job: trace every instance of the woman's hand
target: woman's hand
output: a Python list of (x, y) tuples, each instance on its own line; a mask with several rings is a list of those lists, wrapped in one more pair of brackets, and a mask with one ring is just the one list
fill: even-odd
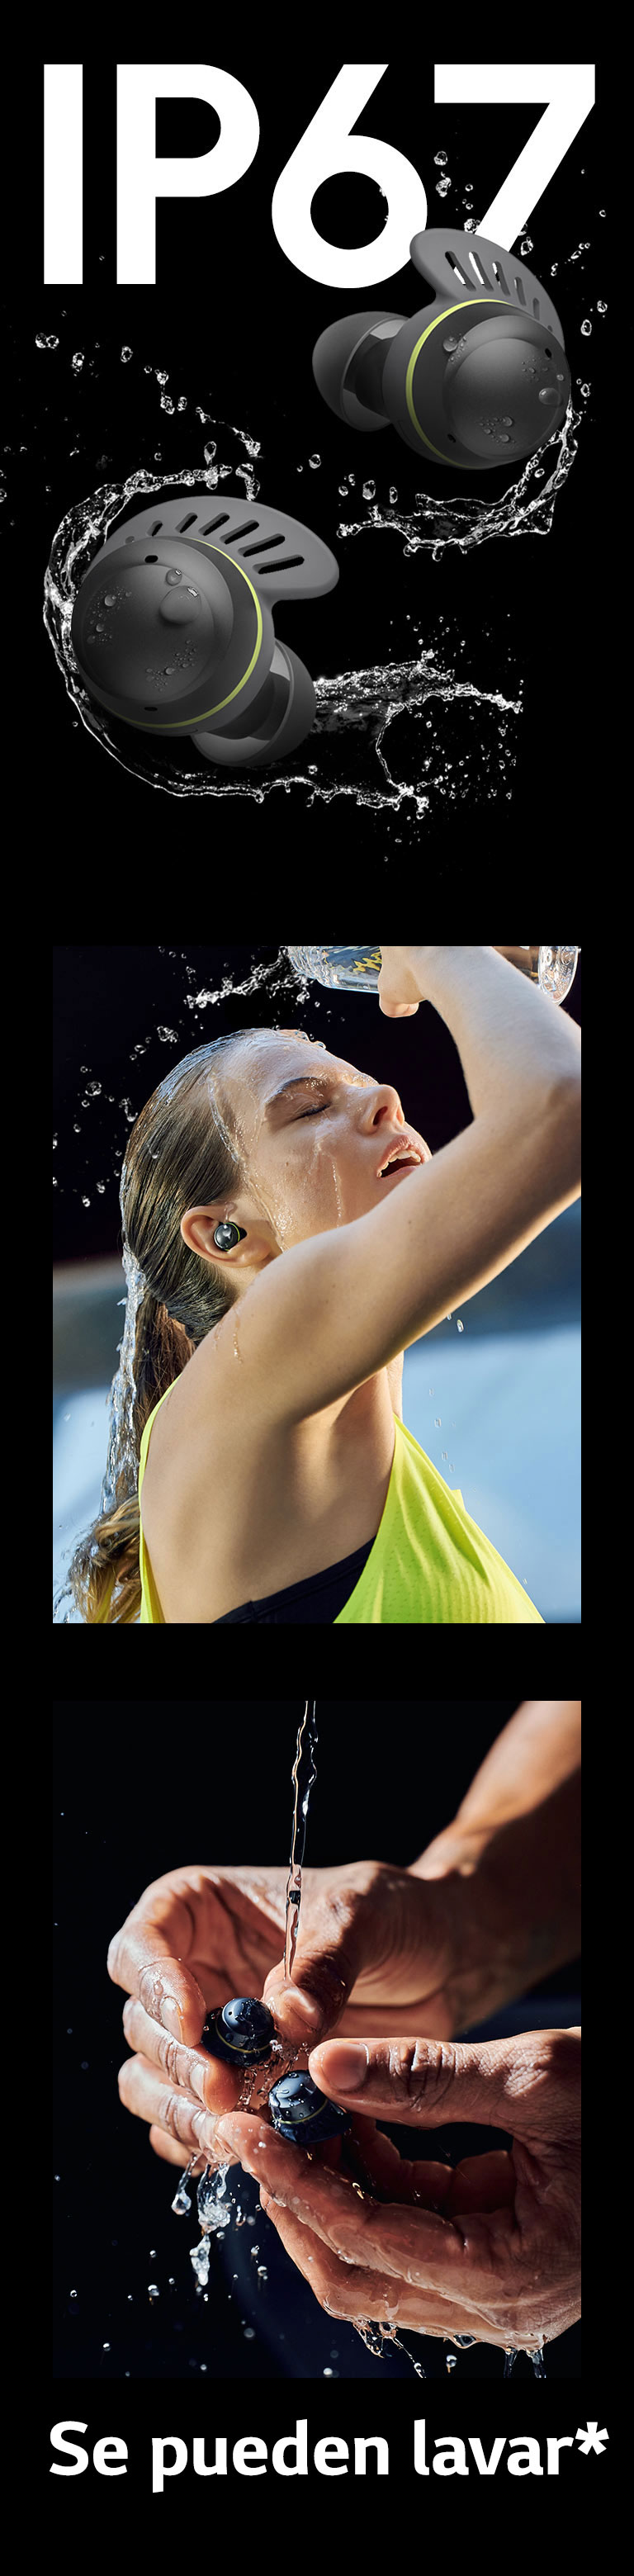
[(381, 946), (382, 965), (378, 981), (379, 1006), (385, 1015), (391, 1017), (414, 1015), (422, 998), (418, 967), (424, 952), (417, 948)]
[[(208, 2011), (237, 1993), (264, 1996), (284, 2044), (305, 2063), (305, 2050), (333, 2027), (352, 2034), (371, 2026), (380, 2033), (409, 2029), (422, 2018), (429, 2033), (443, 2036), (456, 2027), (452, 1986), (462, 1955), (472, 1956), (471, 1935), (463, 1924), (470, 1883), (455, 1876), (426, 1881), (387, 1863), (365, 1861), (330, 1870), (304, 1870), (299, 1930), (292, 1987), (284, 1987), (283, 1953), (287, 1870), (282, 1867), (182, 1867), (151, 1883), (110, 1945), (107, 1968), (113, 1981), (128, 1991), (122, 2022), (132, 2055), (119, 2070), (119, 2092), (128, 2109), (149, 2123), (154, 2151), (183, 2166), (198, 2151), (214, 2162), (214, 2119), (240, 2101), (241, 2079), (199, 2044)], [(281, 2070), (275, 2060), (258, 2072), (258, 2099), (262, 2101)]]
[[(531, 2032), (509, 2040), (472, 2045), (368, 2038), (355, 2052), (334, 2041), (311, 2052), (309, 2070), (322, 2090), (353, 2113), (353, 2150), (374, 2182), (373, 2196), (363, 2196), (345, 2171), (346, 2139), (340, 2168), (304, 2156), (260, 2120), (238, 2113), (220, 2119), (218, 2137), (260, 2184), (260, 2203), (326, 2313), (353, 2322), (366, 2320), (443, 2337), (465, 2334), (502, 2347), (526, 2348), (562, 2334), (580, 2315), (580, 2029)], [(465, 2160), (455, 2170), (438, 2163), (408, 2162), (356, 2107), (375, 2118), (434, 2129), (451, 2121), (478, 2121), (513, 2131), (511, 2152), (495, 2150)], [(359, 2058), (359, 2073), (353, 2081), (352, 2057)]]

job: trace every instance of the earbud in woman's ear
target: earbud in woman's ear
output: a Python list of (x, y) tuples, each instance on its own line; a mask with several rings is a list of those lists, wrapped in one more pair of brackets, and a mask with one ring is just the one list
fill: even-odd
[(287, 758), (311, 730), (316, 704), (312, 680), (303, 662), (275, 636), (272, 607), (281, 598), (290, 603), (324, 595), (339, 579), (337, 560), (318, 536), (284, 512), (224, 495), (217, 505), (206, 490), (163, 503), (153, 495), (133, 519), (111, 534), (82, 581), (73, 608), (71, 639), (75, 660), (89, 694), (114, 716), (171, 746), (189, 735), (207, 761), (230, 768), (254, 768)]
[(317, 385), (328, 406), (351, 426), (370, 432), (392, 423), (403, 440), (421, 456), (476, 472), (511, 463), (539, 449), (561, 424), (569, 401), (571, 381), (560, 321), (550, 297), (523, 261), (482, 237), (450, 230), (418, 233), (410, 245), (413, 262), (434, 292), (434, 299), (408, 319), (386, 311), (351, 314), (328, 326), (315, 345), (312, 364)]
[(245, 1239), (247, 1231), (231, 1221), (220, 1221), (214, 1231), (213, 1241), (217, 1248), (223, 1251), (234, 1249), (240, 1240)]

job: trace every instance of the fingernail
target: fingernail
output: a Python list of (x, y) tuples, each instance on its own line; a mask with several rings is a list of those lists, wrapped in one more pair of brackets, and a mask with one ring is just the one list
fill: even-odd
[(220, 2142), (238, 2150), (244, 2146), (243, 2135), (229, 2114), (224, 2114), (218, 2118), (214, 2125), (215, 2136)]
[(311, 2053), (311, 2069), (314, 2061), (317, 2071), (317, 2080), (321, 2072), (338, 2094), (349, 2095), (358, 2092), (365, 2083), (369, 2062), (367, 2049), (364, 2042), (341, 2043), (334, 2041)]
[(314, 2030), (321, 2026), (323, 2016), (320, 2004), (297, 1987), (279, 1989), (269, 1997), (269, 2007), (277, 2019), (287, 2020), (290, 2015), (296, 2015), (298, 2019)]
[(175, 2039), (179, 2041), (182, 2039), (182, 2019), (179, 2007), (174, 1997), (164, 1996), (160, 2008), (160, 2019), (162, 2026), (166, 2028)]

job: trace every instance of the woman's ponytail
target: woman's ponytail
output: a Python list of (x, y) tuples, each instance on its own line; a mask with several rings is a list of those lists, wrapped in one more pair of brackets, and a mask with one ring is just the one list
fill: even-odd
[(231, 1147), (222, 1117), (214, 1117), (214, 1058), (259, 1031), (247, 1031), (212, 1042), (194, 1051), (169, 1074), (140, 1113), (128, 1139), (120, 1186), (127, 1299), (119, 1366), (111, 1387), (107, 1458), (98, 1517), (74, 1549), (66, 1580), (56, 1596), (56, 1610), (68, 1591), (80, 1615), (89, 1623), (133, 1623), (140, 1613), (138, 1466), (142, 1435), (151, 1412), (188, 1363), (198, 1345), (234, 1302), (235, 1291), (227, 1271), (191, 1251), (181, 1235), (180, 1220), (189, 1207), (233, 1196), (242, 1178), (238, 1154)]

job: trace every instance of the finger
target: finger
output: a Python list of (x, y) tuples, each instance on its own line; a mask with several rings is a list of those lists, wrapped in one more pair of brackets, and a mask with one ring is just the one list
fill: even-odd
[(449, 2164), (425, 2160), (411, 2161), (402, 2157), (396, 2145), (372, 2121), (357, 2114), (354, 2118), (352, 2129), (344, 2138), (346, 2170), (353, 2163), (363, 2186), (364, 2180), (377, 2197), (393, 2200), (403, 2199), (427, 2206), (443, 2206), (454, 2179), (454, 2170)]
[(158, 1881), (148, 1888), (109, 1945), (107, 1964), (111, 1979), (139, 1997), (148, 2014), (169, 2030), (173, 2036), (191, 2045), (199, 2041), (208, 2009), (200, 1985), (186, 1963), (194, 1948), (195, 1889), (187, 1882), (187, 1894), (173, 1882)]
[(123, 2028), (130, 2048), (161, 2070), (169, 2081), (188, 2090), (214, 2115), (237, 2106), (243, 2079), (221, 2060), (209, 2056), (202, 2047), (193, 2050), (172, 2037), (145, 2009), (137, 1997), (128, 1997), (123, 2009)]
[(281, 2034), (315, 2043), (321, 2030), (331, 2027), (339, 2019), (362, 1967), (367, 1965), (367, 1915), (358, 1904), (356, 1888), (351, 1885), (348, 1897), (341, 1886), (332, 1895), (326, 1885), (314, 1896), (305, 1928), (300, 1924), (291, 1983), (286, 1983), (283, 1959), (267, 1972), (262, 1997), (272, 2011)]
[[(134, 2115), (166, 2131), (176, 2144), (187, 2149), (189, 2155), (204, 2151), (208, 2161), (218, 2160), (219, 2152), (216, 2136), (217, 2120), (203, 2109), (190, 2091), (163, 2079), (159, 2070), (137, 2053), (126, 2060), (119, 2070), (118, 2083), (120, 2097), (126, 2108)], [(229, 2152), (231, 2161), (236, 2160), (220, 2141), (222, 2155)]]
[(433, 2127), (459, 2121), (481, 2122), (502, 2128), (528, 2141), (559, 2137), (562, 2118), (568, 2119), (579, 2066), (579, 2044), (572, 2030), (526, 2033), (511, 2039), (468, 2044), (446, 2040), (411, 2038), (369, 2038), (362, 2042), (327, 2041), (311, 2050), (308, 2069), (320, 2088), (344, 2108), (358, 2106), (376, 2117)]
[(387, 2329), (387, 2350), (391, 2328), (395, 2326), (447, 2340), (463, 2332), (502, 2346), (508, 2339), (508, 2327), (498, 2332), (474, 2312), (430, 2293), (426, 2295), (404, 2283), (397, 2286), (391, 2276), (369, 2271), (341, 2260), (329, 2250), (307, 2224), (303, 2224), (263, 2189), (260, 2194), (261, 2207), (289, 2256), (326, 2313), (353, 2325), (372, 2319)]
[(187, 2150), (181, 2146), (163, 2130), (159, 2126), (151, 2125), (149, 2132), (149, 2141), (154, 2151), (160, 2158), (180, 2166), (185, 2170), (191, 2160)]
[(218, 2137), (239, 2154), (241, 2163), (296, 2217), (303, 2218), (339, 2257), (443, 2293), (456, 2300), (469, 2302), (491, 2292), (503, 2270), (508, 2273), (509, 2249), (515, 2230), (514, 2213), (508, 2208), (469, 2216), (465, 2225), (457, 2214), (453, 2221), (420, 2206), (383, 2204), (355, 2192), (353, 2185), (325, 2166), (308, 2161), (273, 2130), (236, 2112), (218, 2121)]
[(508, 2150), (489, 2151), (461, 2161), (454, 2169), (448, 2168), (448, 2189), (443, 2205), (445, 2215), (450, 2217), (459, 2212), (462, 2217), (470, 2210), (482, 2212), (513, 2205), (517, 2186), (517, 2177), (512, 2156)]
[(260, 2194), (261, 2206), (290, 2258), (326, 2312), (346, 2320), (366, 2319), (369, 2313), (387, 2318), (388, 2306), (394, 2311), (395, 2290), (393, 2280), (373, 2274), (371, 2280), (367, 2272), (344, 2264), (323, 2244), (319, 2237), (273, 2197), (262, 2190)]

